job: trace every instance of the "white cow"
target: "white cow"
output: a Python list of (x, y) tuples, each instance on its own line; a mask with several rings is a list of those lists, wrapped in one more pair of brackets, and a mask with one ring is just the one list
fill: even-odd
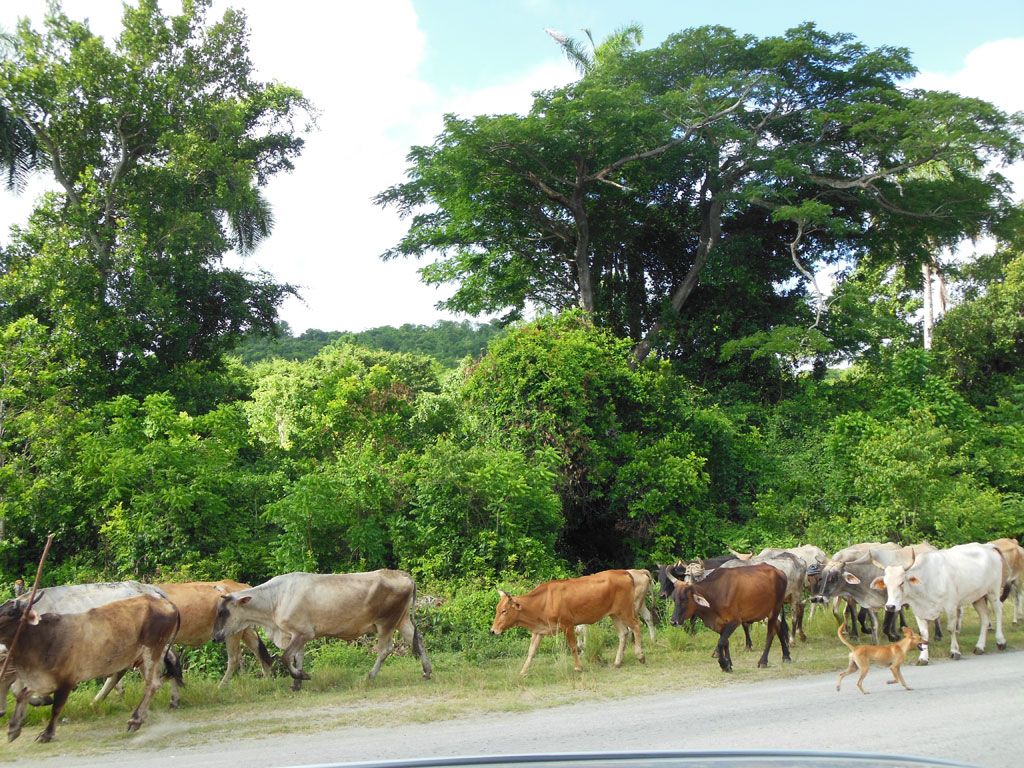
[[(886, 565), (876, 562), (885, 572), (871, 583), (872, 588), (887, 590), (886, 611), (896, 611), (908, 603), (913, 611), (922, 637), (928, 642), (928, 621), (937, 620), (940, 614), (946, 614), (948, 631), (951, 637), (950, 654), (953, 659), (959, 659), (958, 622), (960, 607), (973, 604), (980, 618), (979, 638), (975, 648), (975, 654), (984, 653), (990, 618), (989, 604), (998, 605), (1002, 584), (1004, 560), (995, 547), (976, 543), (970, 543), (911, 557), (909, 565)], [(995, 628), (997, 647), (1001, 650), (1007, 646), (1002, 627), (1002, 610), (997, 610)], [(917, 664), (928, 664), (929, 648), (926, 644)]]
[(377, 659), (369, 674), (370, 680), (376, 676), (384, 660), (393, 650), (393, 634), (399, 630), (420, 658), (425, 679), (429, 679), (432, 671), (421, 637), (412, 620), (416, 588), (412, 576), (402, 571), (382, 569), (374, 572), (339, 574), (317, 574), (297, 572), (277, 576), (260, 585), (221, 596), (213, 626), (212, 639), (219, 643), (250, 625), (263, 626), (269, 639), (283, 650), (282, 659), (293, 680), (292, 690), (300, 691), (302, 681), (310, 677), (303, 669), (304, 646), (313, 638), (327, 636), (352, 641), (370, 633), (377, 633)]

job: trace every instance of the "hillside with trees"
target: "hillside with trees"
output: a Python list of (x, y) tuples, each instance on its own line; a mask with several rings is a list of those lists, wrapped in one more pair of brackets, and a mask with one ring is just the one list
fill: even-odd
[[(294, 87), (256, 80), (241, 14), (207, 19), (208, 2), (192, 3), (175, 19), (146, 2), (126, 10), (123, 35), (107, 43), (57, 11), (41, 31), (22, 24), (0, 66), (0, 115), (5, 179), (48, 173), (57, 183), (0, 252), (0, 581), (29, 576), (48, 533), (56, 533), (46, 583), (133, 578), (262, 580), (279, 573), (400, 567), (474, 616), (493, 611), (493, 584), (517, 585), (607, 567), (645, 567), (674, 558), (812, 541), (829, 551), (860, 540), (929, 541), (941, 545), (1024, 534), (1024, 225), (1002, 167), (1022, 157), (1022, 120), (979, 100), (904, 87), (914, 68), (904, 48), (878, 48), (806, 25), (763, 40), (718, 27), (684, 30), (649, 50), (617, 37), (591, 51), (575, 84), (539, 93), (528, 115), (449, 116), (434, 145), (411, 148), (408, 178), (381, 192), (379, 202), (406, 215), (410, 230), (384, 257), (428, 257), (425, 280), (455, 285), (449, 309), (502, 320), (291, 335), (276, 312), (292, 287), (222, 266), (221, 256), (270, 236), (273, 216), (261, 189), (299, 155), (312, 107)], [(921, 317), (928, 275), (942, 275), (951, 305), (926, 333)], [(985, 236), (998, 243), (993, 254), (961, 252), (955, 265), (939, 258), (943, 249)], [(816, 282), (826, 269), (837, 277), (831, 293)]]

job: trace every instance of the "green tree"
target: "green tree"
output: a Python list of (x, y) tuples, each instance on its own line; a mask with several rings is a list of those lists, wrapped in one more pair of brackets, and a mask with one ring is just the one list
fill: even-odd
[[(1007, 210), (1009, 188), (1002, 176), (984, 171), (986, 161), (1009, 161), (1020, 155), (1019, 123), (988, 104), (950, 94), (900, 88), (899, 81), (915, 73), (905, 48), (869, 48), (845, 34), (829, 35), (808, 24), (763, 40), (719, 27), (686, 30), (645, 52), (618, 45), (589, 61), (579, 83), (538, 94), (528, 115), (447, 116), (444, 130), (433, 145), (412, 148), (407, 182), (383, 191), (376, 200), (412, 219), (408, 234), (383, 258), (439, 256), (422, 270), (427, 283), (457, 283), (447, 307), (466, 312), (521, 312), (528, 303), (560, 309), (579, 305), (598, 322), (632, 338), (637, 362), (656, 347), (683, 360), (718, 350), (724, 341), (784, 325), (815, 326), (822, 307), (806, 278), (814, 264), (886, 252), (908, 260), (923, 257), (925, 244), (984, 231)], [(755, 327), (737, 315), (737, 306), (755, 319)], [(798, 288), (775, 289), (794, 281)]]
[(88, 364), (79, 384), (86, 396), (100, 399), (119, 392), (144, 393), (175, 386), (180, 373), (195, 368), (216, 369), (220, 356), (251, 328), (272, 329), (278, 304), (292, 289), (268, 278), (222, 267), (221, 257), (231, 247), (248, 252), (270, 231), (271, 215), (260, 189), (277, 173), (289, 170), (304, 144), (294, 123), (311, 109), (297, 89), (256, 81), (248, 55), (245, 17), (229, 10), (219, 22), (206, 23), (207, 0), (186, 3), (181, 16), (163, 17), (154, 0), (143, 0), (137, 7), (125, 6), (122, 32), (109, 46), (82, 23), (72, 21), (53, 4), (40, 34), (23, 19), (16, 31), (16, 56), (0, 62), (0, 103), (40, 148), (39, 161), (53, 176), (60, 190), (43, 198), (0, 262), (0, 320), (32, 315), (50, 329), (54, 342)]

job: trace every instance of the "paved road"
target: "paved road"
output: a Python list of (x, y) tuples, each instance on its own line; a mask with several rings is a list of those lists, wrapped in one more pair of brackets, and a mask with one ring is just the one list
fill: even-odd
[(615, 750), (804, 749), (911, 754), (962, 761), (988, 768), (1016, 768), (1024, 763), (1024, 652), (1010, 652), (904, 669), (913, 692), (885, 683), (888, 671), (873, 669), (864, 683), (871, 695), (859, 694), (853, 677), (845, 679), (842, 692), (835, 692), (835, 673), (718, 688), (699, 693), (646, 695), (612, 702), (590, 702), (524, 713), (512, 713), (392, 727), (344, 727), (313, 734), (278, 733), (266, 738), (216, 742), (202, 748), (145, 750), (139, 742), (123, 751), (98, 757), (62, 757), (32, 761), (31, 765), (56, 768), (143, 766), (161, 768), (201, 765), (205, 768), (280, 766), (440, 756)]

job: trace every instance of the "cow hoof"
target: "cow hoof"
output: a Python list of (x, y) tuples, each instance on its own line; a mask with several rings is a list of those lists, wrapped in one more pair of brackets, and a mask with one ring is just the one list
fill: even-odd
[(767, 668), (768, 666), (767, 662), (759, 661), (757, 665), (758, 668)]
[(49, 743), (52, 739), (52, 735), (48, 733), (48, 731), (44, 729), (36, 738), (36, 741), (40, 743)]
[(784, 657), (786, 658), (783, 658), (783, 663), (792, 663), (792, 659), (788, 657)]
[(638, 660), (640, 664), (644, 665), (646, 664), (646, 660), (645, 656), (642, 656), (638, 658)]
[(916, 666), (927, 666), (929, 665), (929, 661), (925, 659), (920, 659), (916, 662)]
[(973, 650), (974, 655), (983, 655), (985, 654), (985, 650), (977, 647), (976, 646)]
[(8, 733), (8, 741), (11, 742), (18, 738), (21, 732), (20, 728), (15, 731)]
[(427, 680), (431, 679), (431, 673), (425, 671), (422, 675), (422, 679)]
[(295, 679), (290, 687), (293, 692), (297, 692), (301, 690), (301, 679)]
[(1003, 643), (997, 643), (997, 650), (998, 650), (1002, 651), (1007, 649), (1007, 643), (1005, 642)]
[(951, 653), (951, 658), (954, 660), (958, 660), (961, 658), (961, 654), (958, 652), (954, 652), (956, 653)]
[(132, 719), (134, 720), (129, 720), (127, 728), (128, 733), (135, 732), (139, 730), (143, 722)]

